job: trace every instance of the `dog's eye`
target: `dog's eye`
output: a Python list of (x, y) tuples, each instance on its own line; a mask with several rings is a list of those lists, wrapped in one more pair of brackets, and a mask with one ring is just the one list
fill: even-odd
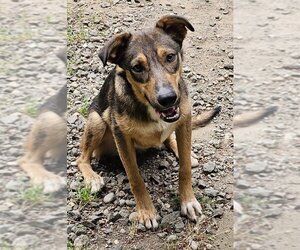
[(142, 73), (144, 71), (144, 67), (142, 65), (138, 64), (132, 67), (132, 71), (135, 73)]
[(172, 53), (170, 55), (169, 53), (166, 57), (167, 62), (171, 62), (175, 61), (176, 57), (176, 55)]

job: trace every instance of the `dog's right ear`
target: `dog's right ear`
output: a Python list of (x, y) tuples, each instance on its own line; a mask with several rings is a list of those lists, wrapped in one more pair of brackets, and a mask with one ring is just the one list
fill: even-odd
[(109, 41), (105, 44), (101, 51), (100, 50), (99, 56), (104, 66), (106, 66), (107, 62), (118, 64), (122, 56), (123, 55), (131, 37), (131, 33), (122, 33), (115, 36)]

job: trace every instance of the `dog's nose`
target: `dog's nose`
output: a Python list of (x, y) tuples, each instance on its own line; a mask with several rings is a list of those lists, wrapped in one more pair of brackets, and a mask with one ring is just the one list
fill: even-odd
[(157, 97), (158, 103), (162, 106), (166, 108), (172, 107), (175, 103), (177, 99), (177, 95), (176, 94), (172, 89), (168, 88), (163, 88), (159, 90)]

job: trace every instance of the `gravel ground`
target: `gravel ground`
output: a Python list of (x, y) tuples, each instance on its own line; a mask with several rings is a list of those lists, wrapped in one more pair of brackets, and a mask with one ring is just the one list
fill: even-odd
[[(66, 200), (62, 197), (66, 197), (66, 192), (51, 197), (43, 195), (39, 188), (34, 188), (30, 186), (28, 178), (14, 162), (23, 154), (22, 146), (32, 123), (38, 107), (46, 98), (55, 93), (65, 82), (65, 67), (55, 55), (56, 51), (65, 45), (66, 15), (66, 3), (59, 1), (42, 0), (38, 2), (31, 0), (21, 0), (17, 1), (3, 0), (0, 7), (0, 94), (1, 98), (0, 107), (0, 149), (1, 153), (0, 164), (0, 249), (65, 249), (66, 241)], [(57, 173), (65, 174), (65, 168), (57, 168)], [(50, 161), (46, 165), (53, 169), (54, 163)]]
[(299, 118), (299, 68), (300, 51), (299, 46), (299, 4), (294, 0), (282, 1), (275, 1), (266, 0), (261, 2), (256, 1), (240, 2), (235, 6), (234, 14), (235, 40), (235, 57), (234, 61), (235, 69), (235, 108), (240, 111), (252, 110), (262, 106), (278, 106), (278, 110), (275, 115), (266, 119), (262, 122), (250, 127), (234, 131), (235, 155), (236, 164), (235, 173), (236, 186), (235, 187), (235, 198), (240, 204), (236, 208), (237, 213), (235, 219), (235, 249), (299, 249), (299, 233), (300, 229), (299, 206), (300, 195), (299, 190), (299, 149), (300, 141)]
[[(232, 208), (233, 184), (232, 119), (233, 101), (232, 2), (224, 0), (218, 1), (171, 1), (126, 1), (69, 1), (68, 8), (68, 122), (68, 245), (70, 249), (223, 249), (231, 249), (233, 245), (233, 212)], [(151, 150), (137, 156), (142, 175), (147, 185), (156, 208), (161, 217), (160, 227), (156, 232), (146, 231), (143, 226), (130, 222), (130, 216), (135, 210), (135, 203), (129, 188), (128, 180), (119, 159), (107, 157), (99, 162), (93, 162), (93, 166), (106, 180), (106, 187), (96, 195), (90, 195), (89, 191), (83, 187), (82, 177), (74, 163), (79, 154), (79, 143), (85, 121), (84, 117), (89, 103), (98, 92), (111, 67), (103, 68), (98, 57), (97, 52), (112, 35), (121, 31), (134, 30), (154, 26), (155, 22), (164, 14), (179, 14), (189, 19), (197, 31), (188, 34), (184, 44), (185, 57), (183, 78), (189, 83), (194, 115), (219, 104), (222, 106), (222, 112), (210, 125), (202, 130), (193, 132), (193, 149), (199, 158), (199, 167), (193, 169), (193, 184), (195, 192), (203, 207), (204, 216), (197, 224), (189, 223), (187, 219), (179, 216), (178, 183), (178, 162), (172, 154), (166, 150)]]

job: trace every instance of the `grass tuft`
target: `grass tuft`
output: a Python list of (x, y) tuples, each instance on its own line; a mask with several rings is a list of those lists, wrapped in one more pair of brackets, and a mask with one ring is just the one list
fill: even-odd
[(24, 190), (21, 194), (23, 200), (30, 203), (34, 204), (38, 204), (43, 202), (49, 200), (50, 196), (49, 194), (45, 194), (43, 193), (43, 189), (39, 186), (33, 186)]
[(95, 194), (91, 193), (91, 188), (86, 186), (81, 188), (78, 191), (78, 197), (81, 202), (81, 203), (86, 204), (94, 200), (95, 198)]
[(87, 118), (89, 109), (89, 102), (87, 98), (85, 98), (82, 102), (81, 106), (79, 107), (78, 111), (83, 117)]

